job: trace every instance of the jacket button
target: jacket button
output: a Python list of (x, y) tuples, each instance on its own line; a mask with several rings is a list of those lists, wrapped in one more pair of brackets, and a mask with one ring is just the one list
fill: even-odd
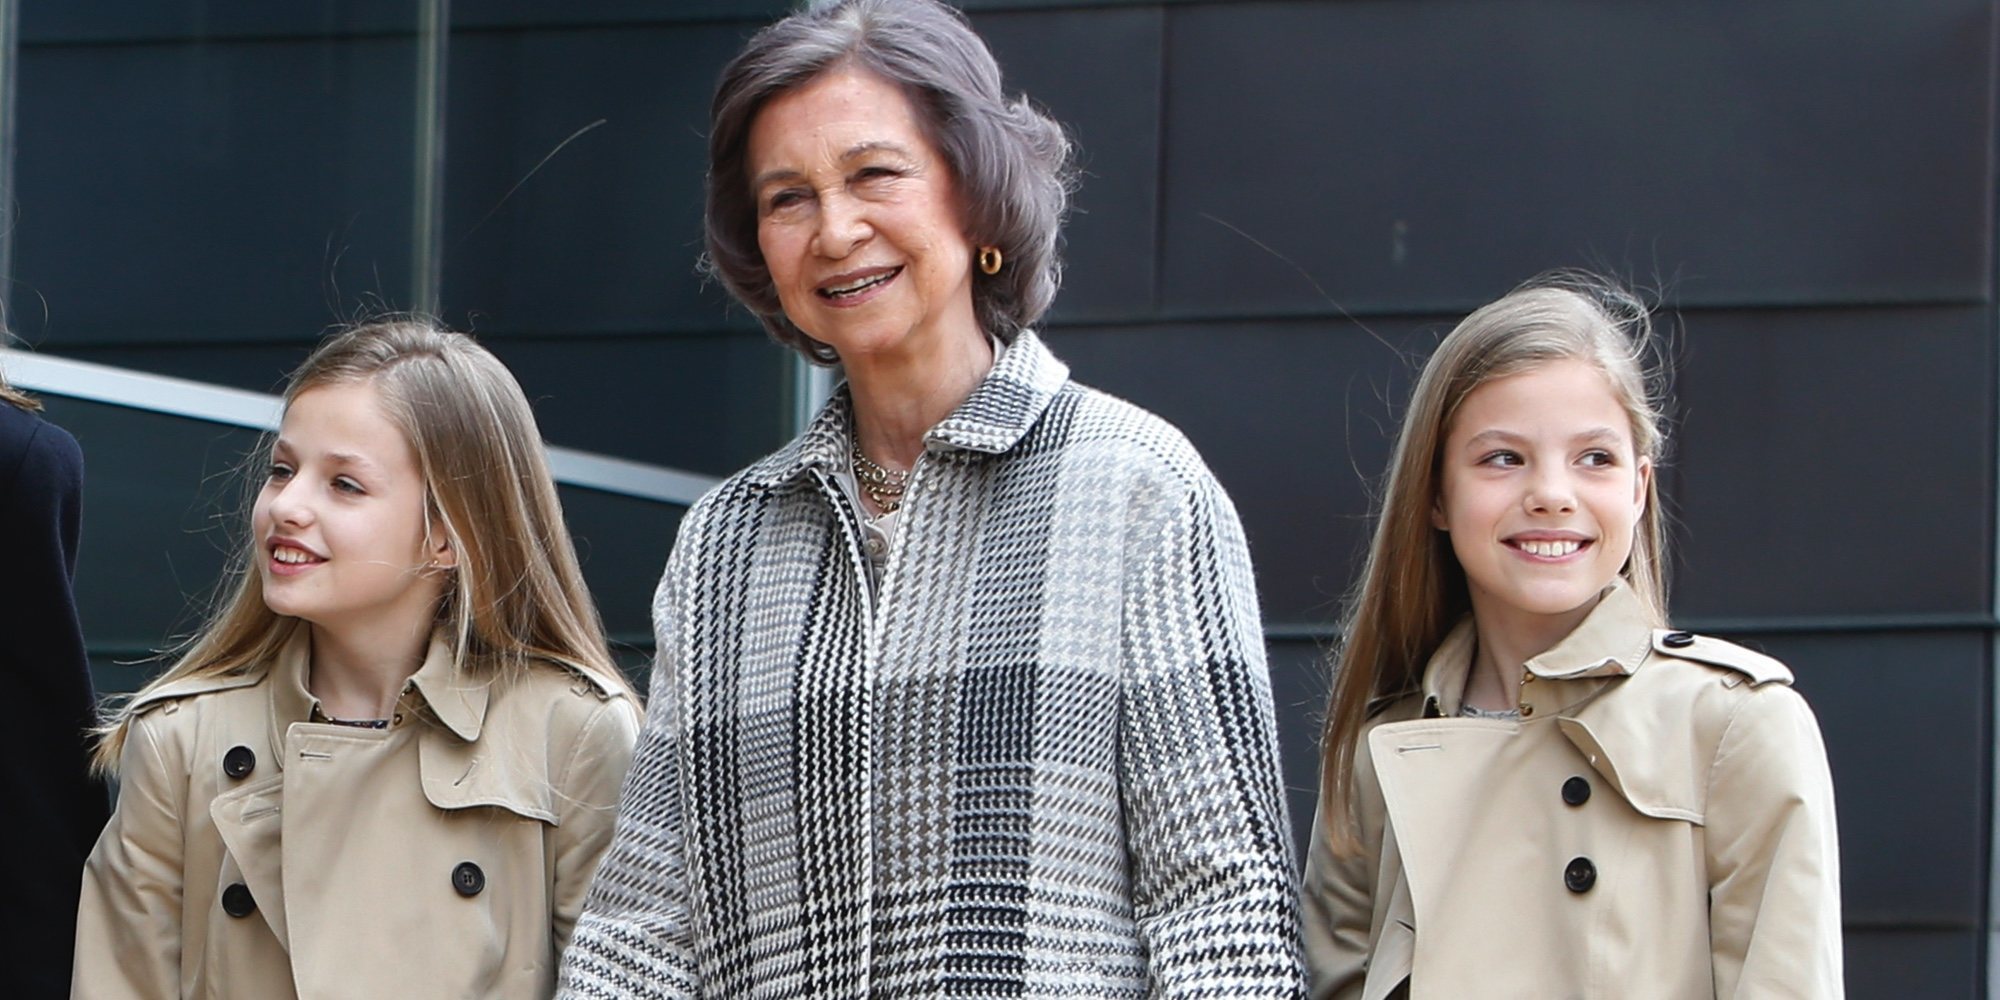
[(1565, 781), (1561, 789), (1561, 795), (1564, 802), (1571, 806), (1581, 806), (1589, 800), (1592, 790), (1588, 781), (1580, 776), (1573, 776)]
[(238, 745), (227, 751), (223, 759), (223, 770), (226, 776), (233, 780), (239, 780), (250, 774), (255, 769), (256, 759), (254, 752), (247, 746)]
[(1569, 891), (1581, 894), (1589, 891), (1594, 885), (1598, 873), (1590, 858), (1580, 856), (1571, 860), (1566, 867), (1564, 874), (1564, 884)]
[(485, 875), (478, 865), (469, 861), (459, 863), (453, 870), (451, 877), (452, 884), (456, 891), (463, 896), (470, 897), (476, 895), (482, 891), (486, 883)]
[(1678, 649), (1690, 646), (1695, 642), (1695, 636), (1691, 633), (1684, 631), (1673, 631), (1667, 633), (1660, 638), (1661, 644), (1667, 647)]
[(244, 918), (255, 912), (256, 904), (252, 894), (244, 883), (234, 883), (225, 888), (221, 897), (223, 911), (233, 918)]

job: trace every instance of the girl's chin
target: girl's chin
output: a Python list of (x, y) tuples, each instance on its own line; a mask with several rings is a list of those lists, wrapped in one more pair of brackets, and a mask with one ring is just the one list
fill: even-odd
[(1596, 602), (1610, 581), (1594, 585), (1587, 582), (1486, 590), (1482, 596), (1488, 608), (1504, 614), (1534, 619), (1557, 619), (1570, 617), (1589, 610)]

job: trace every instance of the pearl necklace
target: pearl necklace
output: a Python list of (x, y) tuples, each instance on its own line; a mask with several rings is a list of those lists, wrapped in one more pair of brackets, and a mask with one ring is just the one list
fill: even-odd
[(856, 439), (852, 449), (852, 466), (857, 483), (868, 498), (885, 514), (894, 513), (899, 509), (912, 474), (911, 470), (891, 470), (869, 459), (864, 453)]

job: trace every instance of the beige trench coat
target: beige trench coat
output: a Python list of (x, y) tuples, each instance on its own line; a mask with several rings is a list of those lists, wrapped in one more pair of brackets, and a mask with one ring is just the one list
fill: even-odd
[(1305, 876), (1306, 942), (1315, 998), (1772, 998), (1829, 998), (1843, 995), (1838, 862), (1831, 783), (1818, 726), (1783, 664), (1725, 641), (1650, 629), (1636, 599), (1620, 585), (1557, 647), (1529, 662), (1521, 722), (1456, 717), (1474, 642), (1468, 622), (1449, 635), (1426, 668), (1422, 691), (1379, 712), (1357, 750), (1356, 778), (1364, 851), (1353, 859), (1336, 856), (1316, 823)]
[(567, 670), (538, 665), (502, 689), (460, 681), (444, 643), (434, 640), (386, 731), (307, 722), (315, 702), (304, 686), (310, 639), (301, 627), (270, 669), (245, 677), (203, 679), (170, 685), (139, 704), (123, 753), (118, 807), (85, 866), (72, 995), (87, 1000), (190, 998), (543, 998), (552, 994), (557, 960), (612, 831), (617, 797), (641, 716), (632, 699)]

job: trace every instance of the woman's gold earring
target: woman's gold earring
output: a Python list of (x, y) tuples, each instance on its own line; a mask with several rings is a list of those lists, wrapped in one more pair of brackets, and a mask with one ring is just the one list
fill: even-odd
[(980, 270), (985, 274), (990, 276), (998, 273), (1003, 263), (1003, 256), (1001, 251), (997, 246), (987, 245), (979, 247), (977, 262)]

